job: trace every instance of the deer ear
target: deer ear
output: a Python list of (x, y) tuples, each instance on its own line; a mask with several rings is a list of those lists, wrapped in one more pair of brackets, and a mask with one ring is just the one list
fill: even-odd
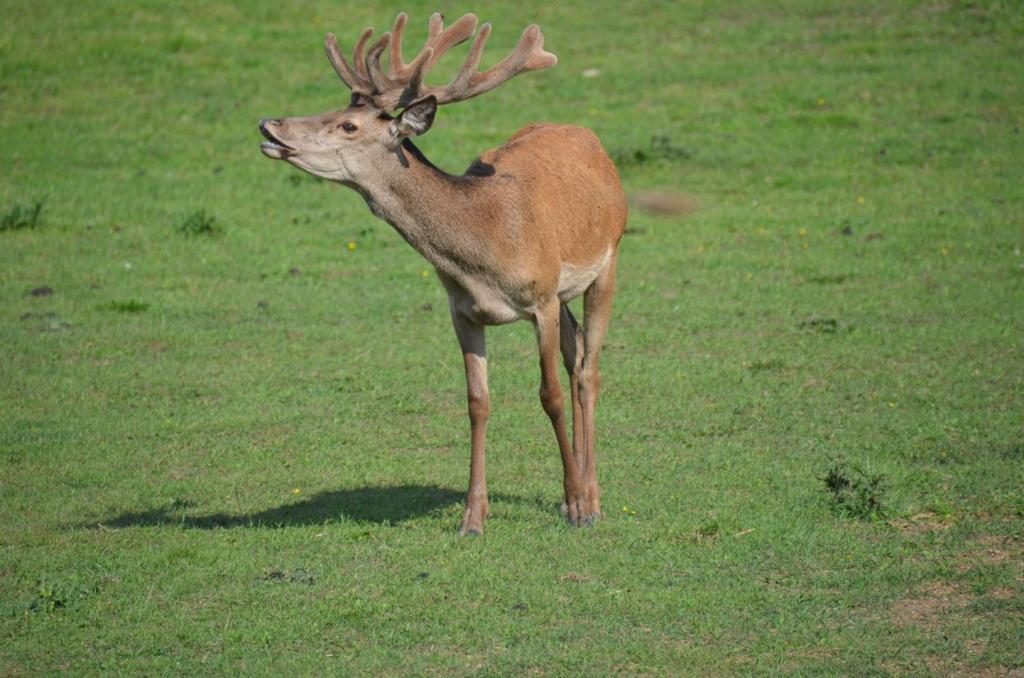
[(435, 116), (438, 104), (435, 96), (431, 95), (419, 101), (415, 102), (405, 109), (396, 119), (391, 122), (390, 127), (393, 138), (399, 140), (407, 137), (420, 135), (428, 131), (432, 124)]

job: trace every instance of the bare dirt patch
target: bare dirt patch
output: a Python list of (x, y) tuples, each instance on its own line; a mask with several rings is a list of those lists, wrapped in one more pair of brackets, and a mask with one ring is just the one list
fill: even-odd
[(1009, 600), (1015, 597), (1016, 594), (1014, 590), (1006, 587), (997, 587), (989, 590), (986, 595), (990, 598), (997, 600)]
[[(1024, 677), (1024, 670), (1015, 668), (1013, 669), (1001, 666), (995, 666), (993, 667), (965, 668), (959, 667), (945, 673), (950, 676), (955, 677), (992, 678), (1020, 678)], [(940, 675), (944, 672), (940, 671), (936, 673)]]
[(692, 196), (680, 193), (665, 191), (639, 190), (629, 193), (630, 204), (636, 209), (663, 216), (678, 215), (690, 215), (697, 211), (700, 203)]
[(1020, 562), (1022, 558), (1022, 544), (1010, 537), (1002, 536), (986, 535), (978, 540), (981, 547), (978, 552), (978, 556), (985, 562), (991, 564), (998, 564), (1008, 561)]
[(976, 540), (974, 547), (959, 556), (958, 572), (966, 572), (976, 568), (980, 565), (994, 566), (1008, 564), (1016, 567), (1018, 571), (1018, 580), (1024, 581), (1024, 544), (1019, 540), (1009, 536), (984, 535)]
[[(929, 673), (936, 675), (961, 676), (1024, 676), (1024, 670), (1001, 665), (977, 666), (985, 663), (985, 654), (989, 649), (990, 639), (985, 628), (1000, 621), (999, 613), (978, 611), (972, 608), (979, 597), (966, 592), (963, 587), (947, 581), (934, 581), (892, 604), (888, 616), (895, 626), (915, 629), (932, 637), (955, 637), (965, 633), (971, 637), (963, 638), (962, 650), (954, 655), (932, 655), (922, 658)], [(1024, 573), (1021, 540), (1008, 536), (982, 535), (974, 540), (960, 556), (957, 568), (963, 574), (982, 566), (1012, 565), (1018, 569), (1018, 581), (1024, 581)], [(991, 588), (983, 597), (990, 601), (1014, 599), (1020, 592), (1012, 586)], [(906, 672), (909, 666), (893, 667), (896, 673)]]
[(573, 572), (569, 573), (558, 578), (561, 582), (584, 583), (591, 581), (592, 578), (588, 575)]
[(895, 519), (890, 521), (890, 524), (905, 534), (922, 534), (935, 531), (947, 530), (953, 523), (932, 512), (922, 512), (914, 515), (906, 519)]
[(964, 609), (975, 597), (959, 592), (955, 586), (945, 582), (936, 582), (927, 586), (918, 596), (897, 601), (891, 608), (891, 619), (899, 626), (915, 626), (931, 630), (939, 628), (948, 620), (948, 614), (953, 611)]

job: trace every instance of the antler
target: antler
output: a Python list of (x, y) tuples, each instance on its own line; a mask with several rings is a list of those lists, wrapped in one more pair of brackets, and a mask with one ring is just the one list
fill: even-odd
[[(373, 33), (373, 28), (366, 28), (355, 45), (352, 66), (339, 51), (335, 35), (327, 34), (325, 42), (327, 56), (338, 75), (354, 94), (371, 100), (380, 109), (391, 112), (432, 94), (439, 104), (458, 102), (490, 91), (520, 73), (554, 66), (557, 62), (556, 56), (543, 50), (543, 37), (537, 25), (527, 26), (515, 49), (499, 63), (484, 72), (476, 71), (492, 26), (488, 23), (483, 24), (460, 71), (451, 82), (442, 87), (424, 85), (423, 79), (444, 53), (471, 37), (476, 29), (477, 16), (467, 13), (445, 30), (442, 15), (435, 13), (430, 17), (427, 41), (419, 54), (408, 64), (403, 61), (402, 40), (407, 20), (407, 14), (402, 12), (396, 18), (391, 31), (384, 33), (367, 52), (365, 48)], [(384, 50), (389, 50), (389, 63), (386, 73), (380, 62)]]

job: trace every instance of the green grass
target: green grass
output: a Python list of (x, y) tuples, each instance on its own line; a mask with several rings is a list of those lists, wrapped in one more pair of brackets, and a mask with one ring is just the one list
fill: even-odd
[[(256, 124), (261, 117), (313, 113), (344, 105), (348, 96), (321, 53), (322, 34), (333, 29), (349, 45), (364, 25), (386, 26), (400, 8), (410, 12), (407, 45), (423, 40), (428, 12), (462, 13), (461, 5), (209, 2), (182, 8), (158, 2), (13, 2), (0, 7), (0, 214), (20, 224), (45, 195), (44, 219), (0, 232), (0, 674), (486, 675), (941, 674), (1024, 669), (1024, 123), (1024, 12), (1015, 2), (533, 3), (473, 8), (495, 26), (485, 62), (509, 50), (527, 21), (540, 22), (558, 67), (515, 79), (487, 96), (444, 109), (419, 146), (438, 165), (456, 171), (530, 121), (549, 120), (590, 125), (620, 164), (627, 189), (682, 192), (700, 205), (689, 217), (667, 218), (634, 212), (622, 246), (616, 314), (604, 355), (598, 453), (606, 516), (594, 530), (570, 530), (559, 517), (561, 471), (554, 439), (539, 403), (534, 333), (523, 323), (489, 331), (492, 405), (488, 462), (492, 515), (483, 539), (456, 537), (469, 469), (463, 371), (442, 290), (426, 264), (352, 192), (263, 159)], [(838, 459), (864, 496), (843, 508), (825, 482)]]

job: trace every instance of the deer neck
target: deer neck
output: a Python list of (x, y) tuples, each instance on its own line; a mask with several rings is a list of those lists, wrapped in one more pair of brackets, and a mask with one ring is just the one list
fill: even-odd
[(365, 200), (374, 215), (392, 225), (414, 249), (442, 271), (449, 272), (457, 262), (466, 262), (467, 255), (471, 257), (475, 238), (469, 237), (468, 230), (486, 199), (484, 188), (471, 178), (450, 175), (435, 167), (409, 140), (405, 140), (401, 148), (392, 155), (387, 167), (375, 181), (355, 187)]

